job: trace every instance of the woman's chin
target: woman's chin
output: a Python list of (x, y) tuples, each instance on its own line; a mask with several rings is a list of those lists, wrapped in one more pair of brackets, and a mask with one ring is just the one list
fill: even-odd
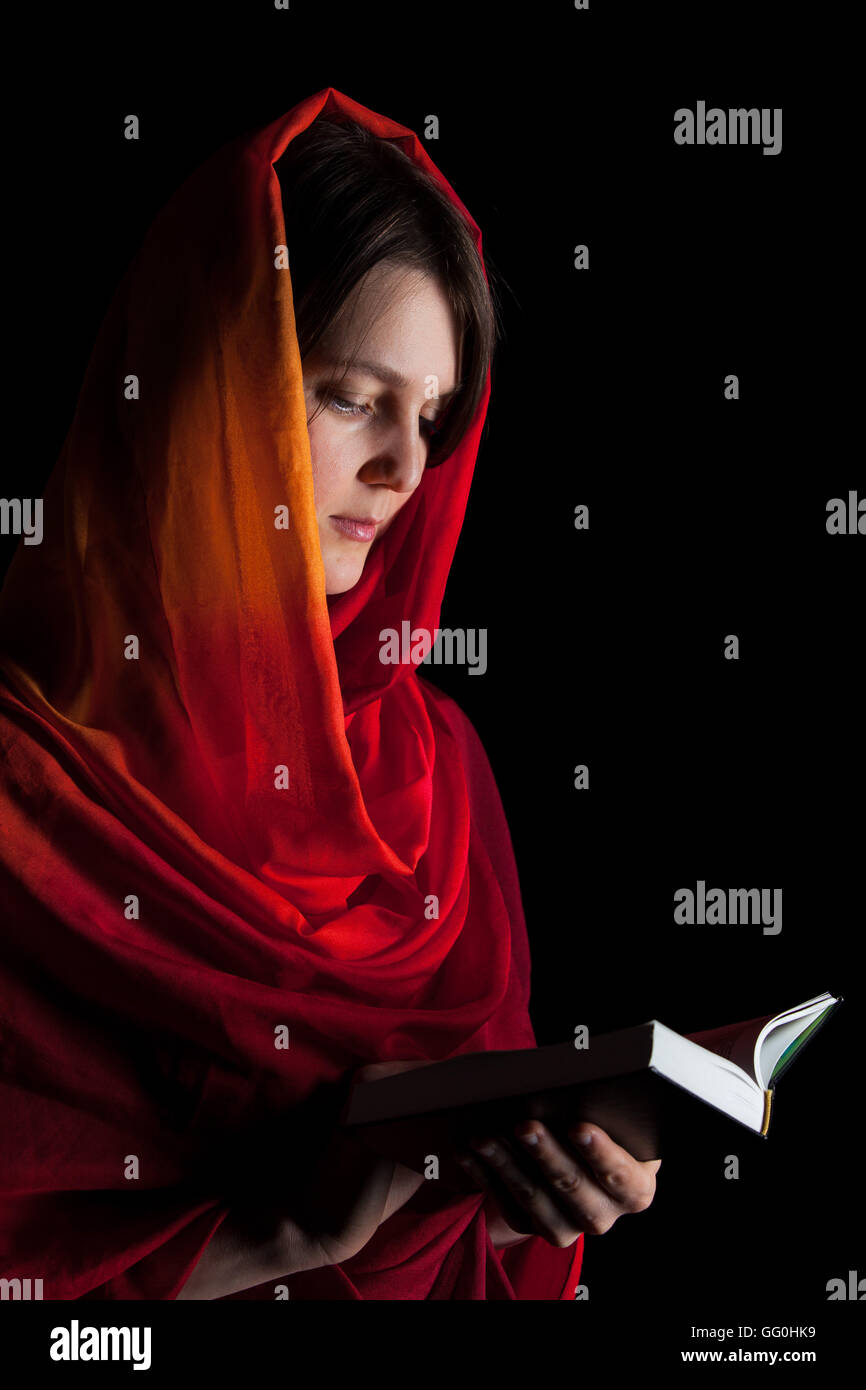
[(326, 593), (329, 598), (336, 597), (352, 589), (360, 579), (363, 569), (363, 560), (359, 563), (348, 564), (344, 563), (325, 567)]

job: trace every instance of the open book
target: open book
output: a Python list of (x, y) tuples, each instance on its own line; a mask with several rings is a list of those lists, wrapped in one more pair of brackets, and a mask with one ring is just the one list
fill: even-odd
[(474, 1185), (453, 1158), (453, 1149), (474, 1134), (509, 1133), (523, 1118), (538, 1118), (563, 1138), (565, 1127), (581, 1119), (596, 1123), (639, 1161), (662, 1157), (662, 1141), (695, 1127), (698, 1101), (762, 1136), (768, 1135), (774, 1087), (795, 1056), (842, 1001), (826, 992), (779, 1014), (684, 1036), (656, 1021), (592, 1037), (584, 1050), (570, 1042), (532, 1049), (467, 1053), (443, 1061), (425, 1062), (393, 1075), (354, 1081), (339, 1121), (373, 1148), (422, 1173), (430, 1155), (437, 1155), (441, 1180), (464, 1191)]

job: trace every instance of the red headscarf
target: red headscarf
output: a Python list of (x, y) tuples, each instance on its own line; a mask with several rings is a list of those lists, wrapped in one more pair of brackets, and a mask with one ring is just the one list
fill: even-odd
[[(98, 336), (70, 431), (45, 491), (42, 544), (19, 545), (0, 598), (0, 739), (4, 761), (0, 903), (2, 907), (2, 1275), (43, 1279), (45, 1299), (174, 1297), (227, 1210), (221, 1156), (232, 1146), (258, 1176), (290, 1152), (292, 1112), (319, 1087), (370, 1061), (444, 1058), (464, 1051), (535, 1045), (527, 1011), (529, 954), (469, 815), (466, 768), (439, 694), (410, 666), (379, 663), (379, 630), (403, 623), (434, 631), (468, 496), (490, 387), (455, 454), (424, 478), (369, 555), (359, 583), (327, 607), (289, 269), (277, 268), (286, 233), (275, 160), (322, 113), (340, 112), (397, 145), (442, 186), (481, 243), (480, 231), (412, 133), (329, 88), (219, 151), (191, 176), (157, 217), (117, 292)], [(487, 1243), (482, 1198), (439, 1191), (396, 1213), (352, 1262), (290, 1280), (292, 1297), (560, 1297), (575, 1256), (533, 1238), (501, 1260)], [(282, 1118), (284, 1147), (253, 1154), (254, 1136)], [(427, 894), (438, 897), (439, 917), (426, 915)], [(289, 1047), (275, 1046), (281, 1024), (289, 1029)]]

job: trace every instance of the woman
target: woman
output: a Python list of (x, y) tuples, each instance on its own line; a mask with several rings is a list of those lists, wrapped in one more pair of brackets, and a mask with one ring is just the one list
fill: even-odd
[(508, 833), (492, 774), (476, 735), (453, 702), (407, 665), (382, 662), (380, 632), (403, 624), (433, 633), (465, 508), (488, 398), (493, 326), (476, 225), (410, 132), (328, 89), (207, 160), (159, 214), (112, 303), (92, 356), (72, 427), (44, 495), (43, 545), (18, 549), (0, 599), (0, 734), (5, 761), (2, 856), (5, 1173), (0, 1221), (5, 1277), (42, 1278), (45, 1298), (572, 1298), (579, 1274), (583, 1235), (649, 1204), (657, 1164), (637, 1164), (594, 1125), (588, 1158), (534, 1122), (535, 1146), (501, 1135), (499, 1152), (466, 1160), (484, 1190), (456, 1194), (337, 1135), (334, 1122), (347, 1080), (365, 1064), (407, 1065), (489, 1048), (531, 1047), (528, 946)]

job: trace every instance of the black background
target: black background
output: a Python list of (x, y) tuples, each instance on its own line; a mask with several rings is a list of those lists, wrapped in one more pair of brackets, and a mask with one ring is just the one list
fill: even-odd
[[(866, 1269), (862, 1240), (860, 1027), (863, 857), (862, 610), (864, 537), (827, 535), (826, 502), (866, 483), (848, 412), (856, 384), (847, 339), (853, 269), (850, 88), (825, 59), (826, 23), (779, 5), (672, 6), (539, 3), (530, 6), (292, 3), (287, 13), (267, 5), (40, 8), (13, 46), (29, 84), (8, 148), (7, 177), (16, 210), (6, 289), (7, 333), (17, 345), (8, 414), (26, 426), (4, 461), (3, 496), (39, 495), (68, 429), (93, 341), (114, 289), (152, 218), (187, 174), (229, 138), (270, 121), (327, 85), (417, 131), (436, 113), (441, 135), (428, 151), (482, 228), (485, 254), (501, 277), (505, 336), (495, 363), (490, 411), (441, 625), (488, 629), (488, 673), (436, 667), (428, 675), (455, 697), (478, 729), (499, 783), (517, 855), (533, 958), (533, 1021), (540, 1044), (657, 1017), (683, 1033), (781, 1010), (827, 988), (847, 1002), (782, 1081), (767, 1142), (732, 1126), (721, 1149), (666, 1157), (653, 1207), (588, 1240), (582, 1276), (591, 1298), (572, 1312), (584, 1339), (604, 1324), (642, 1320), (674, 1349), (694, 1347), (689, 1325), (815, 1324), (820, 1365), (856, 1312), (826, 1299), (826, 1280)], [(783, 149), (675, 146), (672, 113), (702, 99), (712, 106), (783, 107)], [(783, 928), (676, 926), (672, 894), (701, 879), (710, 886), (783, 888)], [(723, 1179), (724, 1154), (740, 1154), (740, 1180)], [(589, 244), (590, 271), (573, 269), (575, 244)], [(123, 117), (140, 116), (141, 140), (123, 139)], [(590, 790), (573, 789), (575, 764), (589, 765)], [(723, 659), (726, 634), (740, 636), (740, 660)], [(577, 504), (590, 506), (590, 530), (573, 530)], [(740, 400), (723, 399), (726, 374), (739, 375)]]

